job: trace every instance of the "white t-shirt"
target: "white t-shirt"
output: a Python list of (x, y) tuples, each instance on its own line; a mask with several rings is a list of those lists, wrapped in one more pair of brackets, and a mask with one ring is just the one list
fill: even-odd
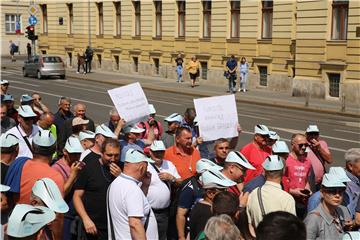
[[(36, 125), (32, 125), (32, 132), (30, 136), (26, 136), (26, 134), (23, 130), (20, 125), (18, 125), (10, 129), (5, 133), (8, 134), (12, 134), (15, 136), (19, 139), (19, 152), (17, 156), (18, 157), (27, 157), (31, 159), (33, 158), (33, 155), (27, 144), (24, 139), (25, 138), (27, 138), (28, 141), (31, 146), (34, 135), (35, 136), (39, 130), (38, 126)], [(22, 137), (23, 135), (24, 137), (24, 138)]]
[[(153, 209), (161, 209), (169, 207), (170, 203), (170, 194), (171, 194), (169, 189), (163, 181), (159, 178), (158, 173), (150, 163), (148, 166), (148, 170), (151, 174), (151, 181), (148, 192), (147, 197), (149, 203)], [(172, 175), (177, 179), (180, 178), (175, 166), (170, 161), (164, 160), (163, 160), (160, 168), (158, 168), (160, 172), (166, 172)]]
[[(131, 239), (131, 236), (128, 217), (141, 217), (142, 224), (145, 224), (147, 216), (150, 218), (146, 232), (147, 239), (154, 240), (158, 239), (157, 223), (153, 211), (152, 211), (147, 199), (138, 185), (139, 181), (122, 173), (122, 174), (115, 179), (110, 186), (109, 195), (109, 206), (113, 224), (115, 236), (115, 239)], [(110, 220), (108, 215), (108, 233), (111, 237)]]

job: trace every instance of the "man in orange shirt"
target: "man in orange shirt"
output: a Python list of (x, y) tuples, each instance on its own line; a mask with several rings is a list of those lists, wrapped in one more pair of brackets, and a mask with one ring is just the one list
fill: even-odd
[(175, 166), (179, 174), (183, 180), (196, 175), (196, 163), (200, 158), (200, 153), (197, 149), (192, 146), (192, 134), (190, 129), (186, 127), (181, 127), (177, 129), (175, 136), (175, 145), (166, 149), (164, 159), (171, 161)]

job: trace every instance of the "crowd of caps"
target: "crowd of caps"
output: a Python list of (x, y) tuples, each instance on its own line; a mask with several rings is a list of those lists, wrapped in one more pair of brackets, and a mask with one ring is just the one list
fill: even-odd
[[(221, 138), (215, 141), (205, 141), (200, 137), (195, 109), (187, 108), (183, 116), (175, 112), (164, 119), (168, 130), (163, 130), (162, 123), (155, 119), (156, 111), (153, 105), (149, 105), (150, 114), (147, 120), (136, 124), (127, 124), (113, 108), (110, 112), (108, 122), (96, 126), (86, 114), (86, 106), (81, 103), (75, 104), (71, 112), (71, 99), (64, 97), (59, 98), (57, 113), (53, 114), (42, 101), (39, 93), (22, 95), (19, 108), (15, 109), (14, 99), (8, 92), (9, 82), (1, 79), (1, 212), (2, 234), (5, 239), (212, 239), (295, 239), (360, 239), (358, 228), (360, 224), (360, 148), (349, 149), (345, 154), (345, 168), (331, 165), (327, 174), (325, 169), (332, 163), (332, 155), (326, 143), (320, 136), (318, 125), (309, 125), (305, 132), (294, 134), (291, 138), (291, 147), (265, 125), (255, 124), (253, 140), (236, 152), (238, 137), (230, 139)], [(239, 138), (242, 130), (238, 125)]]

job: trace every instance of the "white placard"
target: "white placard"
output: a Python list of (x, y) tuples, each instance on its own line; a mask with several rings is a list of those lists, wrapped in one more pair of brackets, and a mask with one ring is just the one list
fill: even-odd
[(235, 97), (234, 95), (226, 95), (222, 96), (209, 97), (207, 98), (194, 99), (194, 104), (196, 112), (199, 125), (199, 129), (200, 135), (204, 141), (216, 140), (220, 138), (230, 138), (238, 136), (237, 125), (238, 127), (238, 118)]
[(108, 93), (121, 118), (124, 118), (127, 123), (135, 123), (141, 121), (145, 118), (147, 118), (150, 113), (149, 111), (148, 102), (144, 92), (139, 82), (135, 83), (131, 84), (121, 87), (109, 90), (108, 89)]

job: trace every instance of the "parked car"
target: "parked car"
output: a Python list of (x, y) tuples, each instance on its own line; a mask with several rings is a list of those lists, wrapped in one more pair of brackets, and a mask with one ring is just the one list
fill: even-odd
[(23, 75), (24, 77), (31, 76), (35, 76), (39, 79), (41, 79), (47, 77), (56, 76), (60, 76), (61, 79), (65, 79), (65, 65), (63, 61), (60, 56), (46, 55), (41, 55), (37, 56), (34, 56), (28, 60), (24, 61), (23, 71)]

